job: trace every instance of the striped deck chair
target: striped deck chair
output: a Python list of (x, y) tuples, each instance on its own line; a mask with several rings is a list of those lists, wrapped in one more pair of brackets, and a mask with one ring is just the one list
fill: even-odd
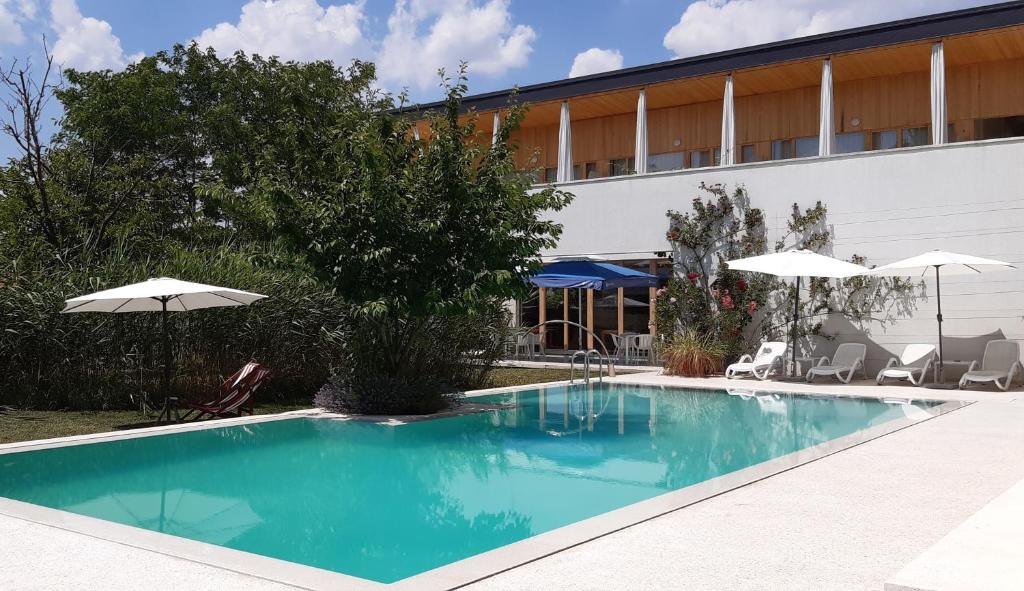
[(269, 369), (263, 367), (252, 360), (226, 380), (219, 389), (216, 399), (202, 403), (187, 402), (183, 405), (190, 410), (181, 419), (199, 420), (207, 416), (211, 418), (233, 416), (240, 416), (246, 411), (252, 416), (254, 395), (257, 389), (264, 383), (271, 373)]

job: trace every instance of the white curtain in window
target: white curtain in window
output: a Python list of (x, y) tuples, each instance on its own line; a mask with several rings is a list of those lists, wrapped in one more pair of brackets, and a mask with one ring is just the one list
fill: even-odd
[(492, 140), (492, 145), (497, 144), (499, 135), (500, 125), (500, 116), (498, 111), (495, 111), (493, 117)]
[(565, 101), (561, 105), (558, 152), (556, 179), (557, 182), (567, 182), (572, 180), (573, 167), (572, 148), (570, 115), (569, 110), (569, 103)]
[(721, 156), (720, 165), (725, 166), (735, 164), (735, 122), (733, 92), (733, 79), (731, 74), (726, 77), (725, 86), (723, 108), (721, 149)]
[(635, 170), (637, 174), (645, 174), (648, 170), (648, 141), (647, 124), (646, 101), (645, 90), (640, 90), (637, 104), (635, 141), (634, 164)]
[(937, 145), (947, 143), (947, 111), (944, 54), (944, 45), (941, 41), (933, 44), (931, 55), (931, 123), (932, 143)]
[(822, 64), (822, 74), (820, 98), (819, 133), (819, 156), (829, 156), (835, 152), (835, 133), (833, 99), (833, 87), (832, 64), (830, 59), (825, 59)]

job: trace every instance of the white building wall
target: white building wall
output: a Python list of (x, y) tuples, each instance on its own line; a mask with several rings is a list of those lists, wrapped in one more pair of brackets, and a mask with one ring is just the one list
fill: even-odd
[[(869, 264), (881, 265), (937, 248), (1004, 260), (1024, 267), (1024, 139), (1019, 138), (702, 169), (566, 183), (560, 186), (577, 197), (568, 208), (551, 216), (565, 227), (558, 247), (545, 255), (590, 255), (611, 260), (649, 258), (652, 252), (672, 251), (666, 239), (667, 210), (688, 211), (701, 183), (744, 184), (753, 205), (765, 211), (770, 239), (784, 230), (793, 202), (806, 209), (820, 199), (828, 208), (827, 222), (833, 232), (836, 257), (847, 258), (856, 253), (868, 257)], [(986, 341), (992, 338), (1024, 339), (1024, 269), (965, 277), (947, 277), (942, 284), (946, 360), (979, 358)], [(933, 277), (926, 277), (924, 293), (908, 317), (889, 317), (887, 322), (858, 327), (841, 318), (830, 318), (825, 328), (839, 338), (819, 345), (827, 355), (841, 341), (861, 341), (869, 343), (869, 370), (874, 371), (906, 343), (937, 342)], [(946, 367), (949, 373), (956, 376), (956, 367)]]

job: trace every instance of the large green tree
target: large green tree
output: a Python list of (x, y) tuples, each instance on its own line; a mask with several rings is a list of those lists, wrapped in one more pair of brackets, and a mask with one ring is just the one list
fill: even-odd
[[(64, 375), (87, 372), (104, 384), (103, 404), (116, 399), (125, 381), (114, 375), (121, 359), (149, 345), (143, 325), (91, 315), (56, 316), (62, 298), (163, 273), (200, 281), (230, 278), (232, 286), (267, 293), (272, 298), (247, 310), (199, 312), (179, 321), (180, 366), (206, 372), (207, 382), (251, 354), (289, 368), (276, 375), (300, 378), (304, 362), (312, 379), (322, 381), (328, 365), (336, 365), (358, 400), (379, 399), (388, 379), (405, 393), (382, 407), (386, 410), (430, 409), (443, 403), (441, 395), (467, 382), (466, 353), (485, 351), (482, 368), (497, 350), (488, 334), (499, 321), (495, 302), (520, 292), (524, 276), (540, 264), (539, 251), (554, 244), (561, 229), (542, 214), (565, 205), (570, 196), (553, 189), (534, 191), (515, 167), (509, 135), (522, 118), (522, 107), (510, 106), (496, 146), (477, 134), (472, 113), (462, 113), (465, 78), (448, 85), (444, 108), (430, 114), (430, 141), (416, 141), (410, 132), (412, 121), (393, 97), (376, 89), (374, 65), (358, 61), (341, 68), (329, 62), (295, 63), (238, 54), (224, 60), (193, 45), (155, 54), (119, 72), (63, 72), (63, 83), (54, 83), (49, 66), (39, 79), (18, 64), (3, 70), (10, 117), (2, 127), (20, 149), (0, 172), (0, 286), (0, 308), (6, 327), (0, 339), (0, 373), (18, 376), (18, 398), (45, 401)], [(54, 135), (44, 138), (45, 103), (54, 96), (63, 110)], [(217, 332), (234, 328), (240, 337), (227, 341)], [(65, 387), (57, 404), (76, 404)], [(445, 350), (431, 345), (432, 337), (452, 342)], [(418, 391), (434, 402), (409, 404)], [(89, 345), (106, 342), (103, 355)], [(275, 345), (273, 333), (290, 335)]]

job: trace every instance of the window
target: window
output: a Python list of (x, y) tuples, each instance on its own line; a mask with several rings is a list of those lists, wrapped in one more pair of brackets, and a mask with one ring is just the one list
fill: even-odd
[(1009, 117), (1004, 117), (981, 119), (975, 119), (975, 130), (974, 139), (979, 140), (1024, 136), (1024, 116), (1011, 116)]
[(597, 163), (592, 162), (585, 163), (586, 179), (590, 179), (599, 178), (597, 167)]
[(886, 130), (880, 131), (872, 132), (870, 150), (884, 150), (898, 148), (898, 136), (896, 130)]
[(721, 163), (721, 149), (717, 147), (713, 149), (713, 162), (714, 166), (719, 166)]
[(552, 183), (556, 182), (557, 178), (557, 167), (549, 167), (544, 169), (544, 182)]
[(757, 156), (756, 147), (754, 144), (746, 144), (741, 147), (741, 157), (740, 162), (746, 163), (757, 162), (758, 160)]
[(689, 168), (698, 168), (707, 167), (712, 165), (711, 154), (711, 150), (696, 150), (689, 153), (690, 164)]
[(774, 140), (772, 143), (772, 160), (818, 156), (818, 137), (809, 137), (798, 138), (791, 140)]
[(630, 157), (631, 158), (615, 159), (609, 161), (609, 176), (618, 176), (627, 175), (633, 173), (635, 169), (634, 158)]
[(574, 180), (578, 180), (582, 179), (581, 166), (580, 164), (573, 164), (572, 179)]
[(772, 143), (772, 160), (780, 160), (792, 158), (794, 157), (793, 152), (793, 140), (774, 140)]
[(648, 172), (657, 172), (673, 170), (680, 170), (684, 168), (684, 161), (685, 153), (681, 152), (666, 153), (651, 155), (648, 159)]
[(819, 141), (818, 137), (812, 137), (798, 138), (794, 140), (794, 147), (795, 157), (799, 158), (817, 156), (819, 152), (818, 145)]
[(902, 146), (905, 147), (922, 146), (931, 144), (928, 127), (917, 127), (915, 128), (905, 128), (902, 132)]
[(836, 135), (836, 154), (858, 152), (865, 150), (864, 132), (850, 132)]

